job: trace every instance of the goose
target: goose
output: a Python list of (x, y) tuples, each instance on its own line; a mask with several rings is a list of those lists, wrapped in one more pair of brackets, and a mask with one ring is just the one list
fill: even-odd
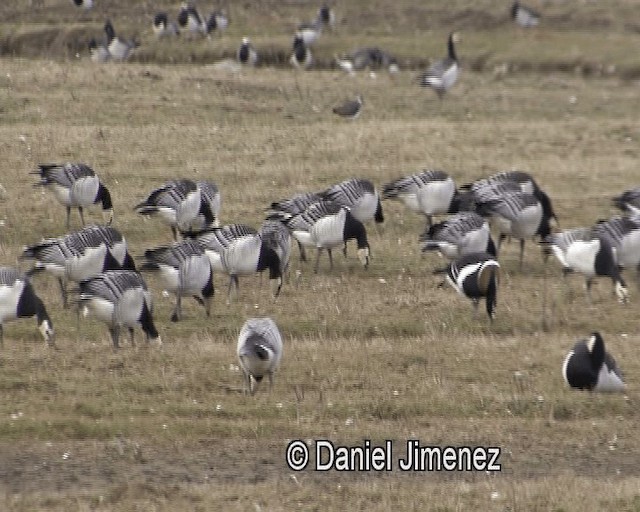
[(217, 185), (209, 181), (195, 181), (196, 187), (200, 190), (201, 198), (201, 205), (200, 210), (197, 216), (189, 225), (187, 232), (196, 232), (219, 226), (219, 217), (221, 206), (221, 195)]
[(507, 236), (511, 236), (520, 240), (520, 265), (522, 269), (525, 240), (538, 234), (542, 240), (551, 233), (550, 218), (538, 199), (534, 195), (518, 192), (484, 202), (478, 206), (478, 213), (484, 216), (491, 217), (492, 221), (499, 233), (498, 248), (498, 254), (502, 243)]
[(297, 32), (294, 37), (292, 47), (292, 54), (290, 58), (290, 62), (296, 69), (307, 69), (313, 64), (313, 58), (311, 52), (301, 33)]
[(162, 221), (170, 226), (175, 241), (178, 231), (187, 232), (191, 230), (191, 226), (202, 215), (205, 225), (214, 222), (214, 218), (207, 201), (202, 202), (202, 192), (196, 182), (186, 179), (179, 179), (171, 181), (152, 191), (146, 199), (134, 207), (138, 214), (152, 216), (158, 216)]
[(364, 47), (356, 50), (344, 58), (335, 57), (336, 64), (345, 71), (352, 74), (356, 71), (367, 69), (374, 71), (381, 69), (386, 69), (389, 73), (394, 74), (399, 71), (399, 67), (397, 63), (397, 59), (391, 55), (377, 47)]
[(521, 4), (517, 0), (513, 2), (511, 9), (511, 17), (520, 27), (527, 28), (535, 27), (539, 24), (540, 14), (528, 6)]
[(289, 230), (281, 222), (273, 220), (265, 220), (258, 231), (264, 243), (275, 251), (278, 256), (280, 262), (282, 275), (284, 275), (289, 266), (291, 251), (291, 235)]
[(257, 234), (257, 232), (253, 227), (243, 224), (230, 224), (218, 228), (214, 228), (202, 231), (191, 235), (204, 250), (210, 261), (212, 267), (215, 272), (226, 272), (222, 263), (221, 254), (224, 248), (228, 247), (234, 240), (245, 236)]
[(640, 216), (635, 215), (631, 216), (615, 216), (607, 220), (599, 221), (593, 226), (594, 233), (608, 241), (614, 249), (615, 257), (617, 265), (622, 268), (636, 268), (640, 273)]
[(237, 59), (241, 64), (251, 66), (256, 66), (258, 59), (258, 55), (251, 42), (248, 37), (243, 37), (242, 42), (238, 50), (237, 55)]
[(123, 327), (128, 329), (133, 343), (133, 331), (136, 326), (140, 325), (149, 342), (153, 341), (161, 345), (161, 339), (153, 321), (151, 296), (140, 272), (129, 270), (109, 270), (91, 278), (80, 282), (79, 286), (80, 294), (79, 300), (81, 308), (85, 316), (92, 315), (108, 325), (114, 348), (118, 349), (120, 331)]
[(422, 251), (437, 251), (449, 260), (455, 260), (466, 254), (485, 252), (495, 257), (497, 252), (494, 242), (491, 236), (489, 224), (483, 217), (474, 212), (460, 212), (437, 224), (430, 226), (420, 237)]
[(322, 22), (318, 19), (317, 19), (309, 23), (303, 23), (298, 25), (296, 34), (300, 36), (307, 47), (312, 46), (319, 38), (322, 32)]
[(207, 28), (206, 23), (201, 16), (195, 6), (192, 5), (187, 2), (183, 2), (182, 4), (177, 18), (179, 27), (185, 30), (192, 35), (207, 35)]
[(612, 200), (615, 206), (621, 210), (630, 214), (635, 215), (640, 214), (640, 187), (636, 187), (625, 191), (621, 194), (613, 198)]
[(336, 18), (334, 10), (327, 4), (323, 4), (318, 11), (317, 20), (321, 23), (323, 27), (327, 27), (332, 31), (335, 27)]
[(35, 260), (33, 268), (29, 271), (28, 275), (44, 270), (57, 277), (60, 287), (64, 308), (68, 306), (66, 286), (67, 281), (79, 282), (90, 278), (106, 270), (123, 268), (130, 269), (136, 269), (133, 260), (127, 251), (126, 241), (118, 231), (111, 227), (97, 226), (88, 226), (79, 231), (70, 233), (62, 237), (45, 239), (38, 243), (24, 248), (21, 258)]
[(40, 180), (36, 185), (51, 189), (58, 202), (66, 207), (66, 226), (69, 230), (71, 208), (77, 208), (83, 225), (85, 225), (83, 209), (93, 204), (101, 203), (105, 224), (110, 225), (113, 220), (113, 208), (111, 195), (108, 189), (100, 180), (92, 168), (84, 163), (67, 163), (61, 164), (38, 164), (38, 170), (33, 173), (39, 175)]
[(623, 392), (626, 388), (621, 371), (613, 357), (606, 350), (602, 335), (598, 332), (592, 332), (588, 339), (578, 341), (567, 355), (562, 365), (562, 374), (565, 381), (571, 388), (596, 392)]
[(357, 178), (352, 178), (329, 187), (319, 194), (323, 199), (335, 202), (339, 205), (348, 208), (352, 216), (361, 222), (364, 223), (374, 219), (376, 223), (382, 223), (384, 219), (383, 211), (380, 197), (374, 186), (369, 180)]
[(253, 395), (264, 376), (268, 375), (271, 392), (273, 385), (274, 375), (280, 364), (283, 352), (283, 342), (281, 334), (276, 324), (271, 318), (250, 318), (243, 325), (239, 334), (237, 346), (237, 357), (244, 376), (244, 392)]
[(483, 252), (465, 254), (450, 264), (447, 270), (447, 282), (460, 294), (472, 300), (476, 314), (480, 299), (485, 297), (486, 309), (491, 322), (495, 317), (495, 310), (497, 302), (497, 292), (499, 280), (500, 265), (493, 255)]
[(205, 307), (206, 316), (210, 317), (211, 301), (214, 294), (213, 275), (211, 264), (202, 246), (195, 240), (187, 239), (169, 246), (165, 246), (145, 251), (144, 255), (145, 261), (140, 270), (158, 272), (165, 288), (176, 296), (176, 305), (170, 319), (173, 323), (182, 319), (181, 301), (182, 297), (192, 296)]
[(5, 322), (11, 321), (21, 318), (29, 318), (36, 316), (38, 328), (47, 344), (54, 345), (54, 328), (43, 301), (37, 296), (31, 283), (27, 276), (15, 268), (0, 265), (0, 345), (3, 346), (3, 326)]
[(128, 59), (133, 51), (139, 44), (134, 41), (127, 41), (122, 39), (117, 36), (110, 20), (106, 20), (104, 27), (107, 39), (107, 46), (112, 60), (119, 61), (123, 61)]
[(76, 6), (85, 10), (90, 10), (93, 6), (93, 0), (72, 0), (75, 6)]
[(548, 235), (543, 241), (543, 247), (546, 255), (552, 253), (563, 266), (563, 275), (575, 271), (585, 275), (588, 301), (591, 302), (591, 286), (595, 277), (610, 277), (614, 284), (616, 294), (620, 302), (625, 303), (628, 299), (628, 292), (616, 261), (612, 246), (605, 237), (600, 237), (590, 228), (578, 228)]
[(363, 97), (359, 94), (352, 100), (347, 100), (343, 103), (341, 105), (337, 106), (332, 109), (333, 113), (341, 117), (349, 119), (356, 119), (360, 114), (362, 109), (363, 103)]
[(217, 10), (212, 12), (208, 19), (206, 23), (206, 33), (209, 34), (216, 31), (220, 33), (225, 30), (228, 26), (229, 21), (226, 15), (221, 10)]
[(159, 38), (166, 37), (178, 36), (180, 32), (176, 23), (170, 21), (166, 12), (159, 12), (154, 16), (153, 23), (153, 31), (155, 35)]
[(343, 244), (346, 249), (347, 240), (356, 239), (358, 258), (365, 268), (368, 268), (370, 254), (369, 245), (364, 224), (360, 221), (346, 208), (333, 201), (323, 201), (313, 204), (303, 212), (283, 221), (292, 232), (292, 236), (303, 245), (317, 247), (317, 255), (314, 270), (317, 274), (319, 267), (319, 262), (322, 251), (326, 249), (329, 256), (330, 268), (333, 269), (332, 249), (337, 246)]
[(426, 169), (422, 172), (402, 177), (384, 185), (382, 199), (394, 199), (400, 201), (411, 210), (426, 215), (428, 227), (432, 225), (434, 215), (449, 213), (455, 213), (460, 210), (460, 204), (454, 181), (446, 172), (435, 169)]
[(459, 63), (456, 55), (455, 44), (459, 42), (459, 35), (455, 32), (451, 32), (448, 38), (448, 56), (441, 60), (435, 62), (420, 76), (420, 85), (424, 87), (429, 87), (435, 90), (439, 98), (443, 99), (444, 95), (455, 83), (459, 74)]
[(106, 62), (110, 60), (111, 56), (108, 49), (106, 45), (97, 42), (96, 38), (92, 38), (89, 42), (88, 45), (91, 61), (98, 63), (102, 63)]

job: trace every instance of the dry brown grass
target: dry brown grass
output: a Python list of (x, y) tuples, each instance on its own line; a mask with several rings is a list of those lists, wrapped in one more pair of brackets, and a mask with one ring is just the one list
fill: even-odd
[[(104, 326), (88, 319), (77, 330), (74, 312), (62, 310), (55, 281), (44, 274), (35, 278), (36, 289), (46, 300), (58, 333), (59, 352), (42, 347), (32, 320), (8, 324), (0, 364), (0, 500), (6, 510), (640, 510), (637, 387), (637, 305), (640, 295), (630, 272), (631, 305), (616, 304), (608, 281), (597, 283), (594, 308), (587, 307), (580, 277), (571, 278), (573, 296), (566, 291), (555, 262), (548, 266), (547, 332), (543, 331), (543, 264), (536, 244), (527, 242), (524, 272), (518, 271), (516, 243), (507, 246), (500, 260), (505, 271), (495, 325), (472, 317), (471, 305), (448, 288), (440, 289), (430, 271), (443, 261), (419, 254), (417, 239), (424, 222), (395, 203), (385, 203), (386, 222), (379, 231), (371, 225), (372, 266), (365, 272), (354, 258), (336, 257), (337, 269), (316, 275), (294, 255), (293, 270), (302, 270), (300, 281), (287, 283), (276, 303), (259, 277), (241, 279), (240, 300), (225, 305), (226, 278), (217, 275), (214, 314), (209, 321), (195, 303), (187, 302), (183, 323), (168, 322), (173, 300), (162, 298), (157, 282), (150, 278), (164, 347), (126, 346), (114, 354)], [(399, 2), (386, 20), (372, 7), (366, 38), (385, 41), (412, 63), (443, 52), (442, 39), (426, 41), (435, 20), (458, 19), (467, 29), (459, 53), (473, 63), (488, 51), (491, 62), (475, 72), (467, 68), (445, 102), (415, 85), (415, 71), (350, 78), (329, 70), (295, 74), (289, 69), (258, 68), (231, 75), (206, 65), (163, 64), (189, 53), (178, 45), (158, 49), (145, 27), (142, 62), (102, 66), (57, 53), (54, 60), (4, 59), (0, 87), (0, 148), (7, 199), (1, 206), (2, 264), (16, 264), (22, 245), (64, 232), (64, 209), (33, 186), (29, 173), (40, 161), (84, 161), (94, 166), (114, 195), (116, 221), (135, 253), (170, 240), (169, 230), (154, 222), (142, 222), (131, 209), (150, 189), (172, 177), (207, 177), (217, 182), (223, 193), (223, 221), (258, 225), (269, 202), (302, 191), (319, 189), (350, 176), (366, 177), (379, 184), (430, 165), (448, 170), (460, 184), (511, 166), (531, 171), (553, 199), (562, 227), (580, 226), (614, 214), (609, 197), (638, 183), (638, 88), (619, 68), (632, 69), (628, 49), (635, 38), (624, 17), (636, 4), (622, 1), (614, 14), (588, 2), (574, 17), (576, 28), (570, 32), (564, 3), (552, 4), (552, 26), (530, 36), (513, 30), (491, 1), (474, 6), (489, 15), (475, 30), (473, 18), (456, 2), (434, 7), (426, 27), (409, 2)], [(411, 437), (433, 445), (501, 446), (503, 473), (401, 474), (292, 473), (283, 463), (287, 440), (321, 438), (349, 445), (394, 439), (397, 451)], [(285, 354), (273, 394), (242, 396), (234, 342), (245, 317), (272, 315), (285, 337)], [(559, 373), (563, 357), (576, 339), (598, 329), (622, 365), (630, 383), (627, 396), (596, 396), (567, 390)], [(218, 58), (245, 32), (254, 10), (265, 18), (264, 39), (275, 48), (289, 43), (277, 30), (314, 11), (311, 5), (279, 5), (274, 15), (263, 2), (244, 13), (233, 7), (238, 23), (222, 41)], [(78, 15), (67, 2), (47, 0), (39, 18), (10, 2), (3, 5), (5, 35)], [(332, 117), (331, 106), (357, 91), (365, 96), (364, 114), (354, 123)], [(355, 44), (359, 36), (347, 33), (357, 8), (345, 6), (347, 20), (338, 35), (319, 50), (324, 59)], [(557, 71), (574, 62), (620, 65), (607, 76)], [(154, 10), (142, 1), (125, 26), (128, 30)], [(104, 12), (96, 11), (79, 23), (88, 31), (99, 27)], [(112, 18), (124, 19), (124, 2), (112, 2)], [(520, 62), (503, 74), (492, 65)], [(410, 27), (402, 37), (393, 27)], [(98, 222), (98, 209), (88, 215)]]

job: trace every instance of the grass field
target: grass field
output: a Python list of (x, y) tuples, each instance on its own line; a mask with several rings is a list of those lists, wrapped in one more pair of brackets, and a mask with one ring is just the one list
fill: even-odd
[[(63, 309), (54, 278), (39, 274), (33, 283), (47, 305), (57, 332), (58, 351), (43, 346), (33, 319), (7, 324), (0, 362), (0, 509), (5, 510), (434, 510), (555, 511), (640, 510), (638, 305), (640, 298), (635, 272), (626, 271), (631, 301), (618, 305), (607, 280), (598, 281), (590, 308), (578, 275), (565, 286), (555, 260), (545, 266), (536, 242), (526, 242), (524, 270), (519, 270), (517, 242), (506, 245), (499, 259), (503, 270), (496, 322), (473, 317), (471, 304), (430, 274), (443, 260), (419, 252), (418, 238), (425, 221), (396, 203), (386, 202), (383, 227), (368, 226), (373, 259), (367, 271), (358, 264), (354, 247), (329, 273), (326, 259), (318, 276), (294, 254), (291, 279), (275, 302), (263, 277), (241, 278), (239, 299), (226, 305), (226, 276), (215, 276), (217, 291), (210, 320), (194, 302), (186, 302), (182, 323), (168, 322), (174, 299), (163, 297), (158, 282), (149, 277), (163, 347), (127, 344), (114, 353), (105, 326), (89, 318), (77, 325), (74, 311)], [(228, 3), (231, 25), (223, 36), (201, 41), (154, 41), (149, 20), (162, 7), (175, 16), (179, 3), (100, 1), (90, 13), (80, 14), (68, 0), (44, 0), (42, 6), (11, 0), (0, 5), (0, 153), (6, 198), (0, 205), (1, 264), (16, 265), (23, 245), (65, 233), (65, 209), (36, 187), (31, 172), (42, 162), (83, 161), (93, 166), (114, 195), (115, 226), (124, 233), (134, 254), (170, 241), (170, 230), (155, 221), (144, 222), (132, 209), (151, 189), (174, 177), (211, 178), (223, 191), (222, 221), (259, 225), (269, 202), (354, 177), (366, 177), (378, 185), (429, 166), (444, 169), (460, 184), (512, 167), (530, 171), (551, 197), (562, 228), (587, 225), (615, 214), (610, 197), (638, 184), (640, 89), (638, 2), (532, 2), (546, 14), (540, 29), (526, 33), (510, 25), (507, 3), (449, 1), (343, 2), (335, 6), (340, 21), (335, 34), (324, 34), (316, 47), (317, 69), (296, 73), (285, 63), (295, 22), (313, 17), (317, 4), (305, 1)], [(500, 446), (502, 472), (357, 473), (292, 471), (285, 464), (285, 446), (293, 440), (329, 439), (340, 445), (382, 444), (391, 439), (399, 456), (408, 438), (433, 446)], [(266, 315), (275, 319), (285, 339), (284, 357), (273, 392), (244, 397), (235, 352), (238, 331), (247, 317)], [(627, 395), (605, 396), (567, 390), (560, 373), (563, 358), (575, 341), (598, 329), (623, 368), (629, 385)], [(417, 74), (431, 59), (444, 56), (449, 30), (460, 29), (461, 78), (444, 101), (416, 85)], [(374, 43), (398, 55), (400, 74), (344, 75), (331, 65), (332, 55)], [(85, 41), (100, 34), (106, 16), (124, 33), (142, 41), (138, 53), (125, 64), (95, 65), (89, 60)], [(233, 73), (216, 68), (215, 61), (232, 56), (242, 35), (250, 35), (265, 56), (264, 66)], [(334, 117), (330, 108), (359, 91), (365, 98), (364, 112), (354, 123)], [(94, 222), (101, 220), (97, 206), (86, 215)]]

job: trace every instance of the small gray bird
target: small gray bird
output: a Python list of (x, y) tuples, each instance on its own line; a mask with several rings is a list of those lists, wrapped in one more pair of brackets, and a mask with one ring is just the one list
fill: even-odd
[(363, 98), (359, 93), (354, 100), (347, 100), (342, 104), (333, 108), (333, 113), (334, 113), (344, 118), (351, 119), (355, 119), (359, 116), (362, 109), (363, 103)]
[(274, 373), (278, 368), (282, 357), (283, 349), (282, 337), (276, 324), (271, 318), (251, 318), (247, 320), (240, 331), (237, 347), (237, 354), (240, 366), (244, 375), (244, 392), (253, 395), (264, 376), (268, 375), (271, 390), (273, 386)]

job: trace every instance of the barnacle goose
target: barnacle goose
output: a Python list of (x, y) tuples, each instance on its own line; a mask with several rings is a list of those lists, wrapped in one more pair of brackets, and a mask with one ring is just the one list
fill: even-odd
[(496, 257), (496, 248), (491, 236), (489, 224), (483, 217), (474, 212), (460, 212), (437, 224), (430, 226), (420, 237), (422, 252), (438, 250), (447, 259), (454, 260), (466, 254), (484, 252)]
[(360, 221), (346, 208), (333, 201), (322, 201), (313, 204), (301, 213), (283, 221), (292, 232), (292, 236), (303, 245), (317, 247), (317, 255), (314, 270), (318, 272), (321, 253), (325, 248), (329, 254), (330, 268), (333, 268), (332, 249), (343, 244), (346, 250), (347, 240), (356, 239), (359, 259), (366, 269), (369, 263), (369, 245), (364, 224)]
[(91, 314), (108, 325), (114, 347), (119, 349), (119, 337), (121, 328), (128, 328), (133, 343), (133, 331), (136, 326), (140, 325), (148, 340), (161, 343), (161, 339), (155, 326), (152, 313), (152, 300), (144, 280), (140, 273), (130, 270), (109, 270), (89, 279), (80, 282), (80, 304), (85, 315)]
[(189, 224), (188, 232), (196, 232), (219, 226), (219, 217), (221, 206), (221, 194), (216, 184), (209, 181), (196, 181), (195, 183), (201, 194), (201, 208), (196, 218)]
[(0, 266), (0, 345), (3, 345), (3, 324), (8, 321), (36, 316), (38, 327), (45, 341), (50, 345), (54, 345), (54, 327), (43, 302), (36, 294), (31, 283), (25, 274), (11, 267)]
[(40, 175), (40, 180), (35, 186), (43, 186), (52, 190), (57, 200), (66, 207), (67, 218), (66, 225), (68, 230), (70, 223), (70, 214), (71, 208), (78, 208), (82, 224), (85, 224), (83, 213), (83, 208), (94, 204), (101, 203), (105, 222), (110, 225), (113, 220), (113, 207), (110, 193), (106, 186), (101, 182), (92, 168), (84, 163), (67, 163), (63, 164), (40, 164), (34, 174)]
[(283, 342), (281, 334), (276, 324), (271, 318), (250, 318), (244, 324), (239, 334), (237, 346), (237, 353), (239, 364), (244, 376), (244, 392), (253, 395), (265, 375), (269, 377), (270, 391), (273, 387), (274, 373), (279, 367), (283, 352)]
[(91, 60), (97, 63), (102, 63), (106, 62), (110, 60), (111, 56), (108, 49), (106, 45), (97, 42), (95, 38), (89, 40), (88, 46)]
[(226, 272), (222, 262), (221, 255), (224, 248), (228, 247), (235, 239), (250, 235), (258, 234), (253, 227), (243, 224), (230, 224), (218, 228), (214, 228), (202, 231), (191, 235), (204, 250), (209, 260), (214, 271), (219, 272)]
[(351, 74), (355, 71), (367, 69), (371, 71), (376, 71), (382, 69), (386, 69), (389, 73), (393, 74), (399, 71), (397, 60), (395, 57), (377, 47), (364, 47), (356, 50), (343, 58), (335, 57), (336, 64), (343, 70)]
[(321, 26), (327, 27), (331, 30), (333, 30), (335, 26), (336, 18), (334, 10), (327, 4), (323, 4), (318, 11), (317, 20), (323, 25)]
[(67, 307), (67, 300), (66, 281), (78, 282), (92, 277), (106, 270), (123, 268), (135, 270), (135, 265), (127, 250), (126, 241), (118, 231), (111, 227), (99, 226), (88, 226), (79, 231), (68, 234), (62, 237), (45, 239), (38, 243), (27, 247), (23, 250), (22, 258), (35, 260), (34, 266), (29, 274), (43, 270), (48, 272), (58, 278), (64, 307)]
[(172, 245), (146, 250), (144, 254), (145, 261), (141, 267), (142, 271), (158, 272), (165, 288), (176, 296), (176, 305), (171, 317), (171, 322), (176, 322), (182, 319), (181, 297), (193, 296), (205, 309), (206, 315), (210, 317), (211, 301), (214, 294), (213, 275), (211, 264), (202, 246), (195, 240), (187, 239)]
[(451, 32), (448, 38), (448, 54), (446, 58), (434, 62), (420, 78), (420, 85), (424, 87), (429, 87), (435, 90), (441, 100), (444, 95), (455, 83), (459, 74), (459, 65), (455, 49), (455, 44), (459, 42), (459, 35), (455, 32)]
[(185, 30), (190, 34), (203, 35), (207, 35), (207, 25), (198, 11), (195, 6), (187, 2), (183, 2), (180, 9), (177, 20), (180, 27)]
[(563, 267), (563, 273), (566, 274), (575, 271), (585, 275), (587, 296), (591, 303), (591, 286), (595, 277), (610, 277), (614, 284), (616, 294), (620, 302), (626, 302), (628, 298), (628, 292), (616, 261), (613, 249), (606, 237), (600, 236), (590, 228), (578, 228), (548, 235), (543, 241), (543, 247), (546, 254), (553, 253)]
[(72, 0), (74, 4), (75, 5), (85, 10), (90, 10), (93, 6), (93, 0)]
[(640, 214), (640, 187), (636, 187), (625, 191), (621, 194), (613, 198), (612, 200), (615, 206), (621, 210), (630, 214), (635, 215)]
[(481, 298), (485, 298), (486, 304), (486, 310), (491, 321), (494, 319), (497, 300), (497, 292), (499, 280), (500, 266), (494, 256), (483, 252), (465, 254), (450, 264), (447, 271), (447, 282), (462, 295), (472, 300), (476, 312)]
[(165, 223), (171, 227), (174, 239), (177, 239), (177, 232), (190, 232), (194, 223), (208, 225), (215, 222), (214, 214), (211, 210), (212, 204), (207, 200), (203, 200), (203, 192), (196, 182), (186, 179), (180, 179), (171, 181), (152, 191), (144, 201), (135, 206), (135, 210), (142, 215), (157, 216)]
[(132, 52), (139, 44), (134, 41), (129, 41), (122, 39), (117, 36), (110, 20), (106, 20), (104, 27), (107, 39), (107, 47), (109, 51), (111, 59), (117, 61), (123, 61), (128, 59)]
[(227, 17), (223, 11), (219, 10), (214, 10), (210, 15), (206, 23), (206, 33), (209, 34), (212, 32), (221, 32), (225, 30), (228, 26), (229, 21)]
[(364, 223), (372, 219), (377, 223), (382, 223), (384, 219), (383, 211), (380, 197), (374, 186), (369, 180), (356, 178), (352, 178), (331, 186), (319, 194), (323, 199), (334, 202), (349, 209), (351, 215), (361, 222)]
[(313, 64), (313, 58), (311, 52), (308, 46), (305, 42), (303, 36), (299, 31), (294, 36), (292, 47), (292, 53), (290, 58), (290, 62), (296, 69), (307, 69)]
[(593, 227), (594, 232), (598, 235), (608, 240), (613, 248), (617, 265), (622, 268), (636, 268), (640, 273), (640, 216), (635, 215), (631, 216), (615, 216), (607, 220), (597, 222)]
[(522, 4), (517, 0), (513, 2), (511, 9), (511, 18), (520, 26), (524, 28), (529, 28), (537, 26), (539, 24), (540, 14), (528, 6)]
[(318, 18), (313, 21), (308, 23), (302, 23), (298, 25), (297, 30), (297, 34), (301, 37), (303, 41), (306, 46), (312, 46), (319, 38), (322, 32), (323, 25), (321, 20)]
[(252, 66), (256, 66), (258, 59), (258, 55), (249, 38), (247, 37), (243, 37), (242, 42), (238, 50), (237, 55), (237, 60), (242, 64)]
[(362, 109), (363, 103), (363, 97), (359, 94), (352, 100), (347, 100), (341, 104), (337, 106), (332, 109), (333, 113), (341, 117), (349, 119), (356, 119), (359, 115)]
[(279, 258), (281, 267), (281, 273), (284, 275), (289, 266), (291, 251), (291, 234), (287, 227), (280, 222), (275, 220), (265, 220), (258, 231), (264, 243), (275, 251)]
[(154, 16), (153, 23), (153, 31), (156, 36), (160, 38), (164, 37), (168, 37), (175, 36), (179, 35), (179, 30), (177, 25), (175, 22), (169, 21), (168, 14), (165, 12), (159, 12)]
[(562, 374), (565, 381), (571, 388), (596, 392), (623, 392), (626, 388), (621, 371), (614, 358), (606, 351), (604, 341), (599, 332), (593, 332), (588, 339), (578, 341), (565, 358), (562, 368)]

